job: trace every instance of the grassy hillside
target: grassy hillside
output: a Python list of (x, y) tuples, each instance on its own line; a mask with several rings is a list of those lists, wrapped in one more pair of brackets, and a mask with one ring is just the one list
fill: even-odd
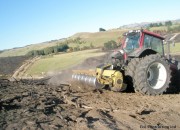
[(118, 29), (116, 30), (107, 31), (103, 32), (89, 33), (78, 33), (72, 36), (71, 38), (74, 38), (79, 37), (83, 39), (81, 40), (84, 40), (88, 44), (92, 43), (93, 45), (97, 47), (102, 46), (103, 46), (104, 43), (110, 40), (114, 40), (118, 42), (118, 38), (123, 36), (121, 35), (126, 31), (128, 30), (122, 30)]
[[(96, 47), (100, 47), (103, 46), (104, 43), (111, 40), (114, 40), (119, 43), (118, 38), (122, 37), (122, 34), (127, 31), (129, 30), (125, 29), (114, 29), (116, 30), (112, 30), (103, 32), (98, 32), (90, 33), (86, 32), (82, 33), (78, 33), (66, 39), (56, 41), (40, 43), (38, 44), (34, 44), (20, 48), (12, 49), (5, 51), (0, 53), (0, 57), (17, 56), (19, 56), (27, 54), (27, 52), (34, 50), (40, 50), (45, 48), (48, 47), (54, 46), (63, 42), (70, 40), (70, 41), (74, 39), (78, 38), (82, 39), (80, 40), (85, 42), (81, 44), (78, 44), (74, 42), (69, 42), (68, 45), (70, 47), (75, 47), (79, 46), (81, 48), (85, 46), (90, 46), (91, 44)], [(150, 28), (150, 31), (161, 30), (167, 30), (167, 26), (162, 26), (160, 27), (154, 27)], [(179, 26), (179, 24), (177, 24), (170, 26), (173, 28)]]
[[(174, 47), (171, 43), (170, 48), (170, 53), (180, 53), (180, 43), (176, 43)], [(165, 45), (165, 52), (167, 52), (167, 45)]]
[[(110, 40), (114, 40), (117, 41), (119, 36), (120, 37), (121, 37), (123, 32), (125, 32), (125, 30), (120, 30), (120, 29), (118, 30), (114, 30), (102, 32), (88, 33), (78, 33), (66, 39), (67, 40), (72, 40), (79, 37), (84, 42), (83, 44), (79, 44), (71, 42), (68, 44), (70, 47), (74, 47), (79, 46), (81, 48), (85, 46), (90, 46), (90, 44), (91, 44), (96, 47), (98, 47), (103, 46), (104, 42), (106, 42)], [(60, 43), (65, 41), (66, 40), (62, 40), (60, 41), (56, 41), (48, 43), (49, 42), (43, 43), (30, 45), (22, 48), (13, 49), (0, 53), (0, 57), (17, 56), (25, 55), (26, 54), (30, 51), (35, 50), (39, 50), (48, 47), (54, 46)]]
[(100, 50), (96, 49), (92, 49), (94, 50), (77, 51), (79, 52), (66, 53), (57, 55), (54, 55), (50, 57), (43, 58), (33, 64), (26, 73), (28, 75), (41, 75), (46, 73), (50, 71), (52, 72), (54, 71), (58, 71), (69, 68), (76, 65), (81, 63), (82, 62), (86, 59), (90, 57), (98, 56), (106, 54), (102, 52), (96, 52)]
[(49, 47), (56, 45), (57, 42), (49, 42), (51, 43), (46, 42), (44, 43), (34, 44), (30, 45), (20, 48), (12, 49), (5, 51), (1, 53), (0, 52), (0, 57), (4, 57), (15, 56), (20, 56), (25, 55), (30, 51), (35, 50), (39, 50), (44, 48)]
[[(162, 26), (158, 27), (151, 27), (150, 30), (151, 31), (159, 30), (164, 31), (162, 30), (168, 31), (168, 27), (166, 26)], [(175, 28), (179, 26), (180, 26), (179, 22), (178, 24), (173, 24), (173, 25), (169, 27), (174, 28)]]
[[(115, 30), (110, 30), (102, 32), (98, 32), (90, 33), (86, 32), (82, 33), (78, 33), (66, 39), (55, 41), (47, 42), (43, 43), (35, 44), (20, 48), (8, 50), (1, 53), (0, 52), (0, 57), (18, 56), (24, 55), (28, 53), (30, 51), (35, 50), (39, 50), (43, 49), (47, 47), (56, 46), (54, 45), (60, 44), (63, 42), (68, 43), (68, 46), (73, 48), (76, 47), (82, 48), (86, 46), (86, 47), (90, 47), (88, 46), (92, 45), (95, 47), (102, 47), (104, 43), (111, 40), (116, 40), (114, 41), (119, 42), (118, 39), (122, 37), (122, 34), (126, 31), (131, 30), (129, 29), (113, 29)], [(167, 26), (161, 26), (159, 27), (152, 27), (151, 26), (150, 31), (155, 31), (160, 30), (164, 31), (165, 29), (166, 31), (168, 30)], [(73, 41), (73, 40), (77, 38), (80, 38), (83, 43), (81, 44), (79, 44)], [(180, 25), (180, 24), (175, 24), (170, 27), (173, 28), (174, 28)]]

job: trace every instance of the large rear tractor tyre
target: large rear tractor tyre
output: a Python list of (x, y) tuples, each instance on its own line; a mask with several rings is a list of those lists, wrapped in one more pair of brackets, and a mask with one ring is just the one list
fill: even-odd
[(136, 70), (135, 73), (135, 89), (139, 90), (140, 93), (150, 95), (159, 95), (165, 93), (166, 93), (170, 90), (171, 82), (171, 71), (170, 66), (167, 61), (160, 56), (161, 55), (156, 54), (154, 55), (150, 55), (143, 58), (138, 65)]
[(173, 84), (174, 88), (173, 86), (174, 90), (173, 88), (173, 93), (180, 93), (180, 79), (179, 81), (180, 73), (180, 69), (176, 70), (176, 71), (172, 73)]
[[(177, 83), (177, 92), (180, 93), (180, 80), (178, 80)], [(178, 70), (177, 79), (180, 77), (180, 69)]]
[(176, 92), (180, 94), (180, 79), (179, 81), (180, 76), (180, 59), (178, 59), (179, 61), (177, 61), (177, 70), (178, 68), (176, 75), (175, 79), (176, 77)]
[(138, 63), (139, 65), (140, 59), (141, 58), (133, 58), (133, 60), (132, 58), (130, 62), (129, 62), (127, 67), (125, 71), (125, 81), (127, 85), (127, 90), (126, 91), (128, 92), (137, 91), (139, 90), (134, 90), (134, 86), (133, 88), (134, 84), (134, 81), (135, 73)]

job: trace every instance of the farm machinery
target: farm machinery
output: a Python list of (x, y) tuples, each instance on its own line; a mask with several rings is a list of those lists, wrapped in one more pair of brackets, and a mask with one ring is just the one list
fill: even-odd
[(110, 90), (115, 91), (121, 91), (134, 90), (135, 92), (139, 92), (143, 94), (152, 95), (157, 95), (165, 93), (174, 91), (175, 89), (179, 89), (180, 86), (176, 85), (174, 81), (178, 79), (178, 71), (180, 68), (180, 63), (170, 56), (169, 52), (170, 44), (169, 40), (166, 42), (168, 51), (165, 55), (164, 47), (165, 43), (164, 38), (158, 34), (146, 30), (140, 29), (142, 30), (132, 30), (128, 32), (124, 33), (124, 39), (120, 48), (115, 50), (110, 56), (110, 58), (107, 63), (104, 63), (98, 66), (95, 71), (83, 70), (74, 70), (73, 73), (72, 78), (79, 81), (95, 86), (97, 88), (103, 88), (108, 86)]

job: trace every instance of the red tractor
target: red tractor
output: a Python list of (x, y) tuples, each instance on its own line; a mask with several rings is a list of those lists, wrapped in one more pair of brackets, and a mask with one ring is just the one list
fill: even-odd
[(73, 79), (78, 79), (79, 81), (83, 81), (87, 83), (94, 84), (97, 88), (101, 87), (109, 86), (110, 89), (114, 91), (121, 91), (133, 89), (135, 92), (139, 92), (143, 94), (153, 95), (157, 95), (174, 91), (180, 87), (174, 84), (177, 78), (178, 74), (178, 70), (180, 70), (180, 62), (176, 61), (177, 60), (171, 58), (169, 54), (165, 55), (164, 46), (164, 40), (165, 38), (155, 33), (144, 30), (133, 30), (124, 34), (124, 40), (120, 49), (118, 49), (111, 54), (110, 59), (108, 63), (98, 66), (95, 71), (94, 75), (82, 72), (83, 71), (77, 71), (72, 75)]

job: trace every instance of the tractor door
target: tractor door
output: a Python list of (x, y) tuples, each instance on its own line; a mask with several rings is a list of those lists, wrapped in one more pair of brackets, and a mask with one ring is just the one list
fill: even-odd
[(151, 49), (157, 52), (162, 55), (164, 55), (163, 42), (163, 40), (157, 37), (146, 34), (144, 36), (144, 46), (142, 46), (146, 49)]

